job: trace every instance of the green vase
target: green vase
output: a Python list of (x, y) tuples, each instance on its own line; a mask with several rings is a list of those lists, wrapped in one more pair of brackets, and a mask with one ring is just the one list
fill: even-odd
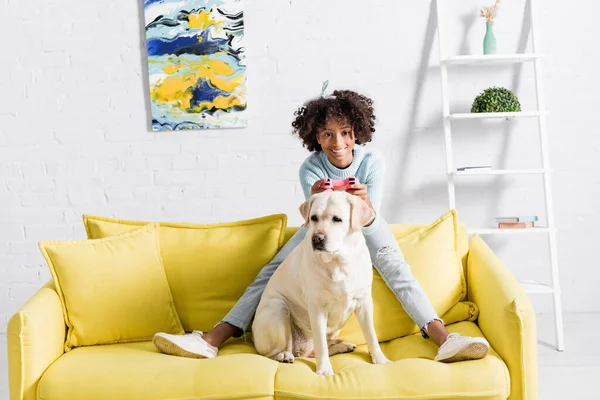
[(483, 44), (483, 53), (486, 54), (495, 54), (496, 52), (496, 39), (493, 32), (493, 24), (491, 23), (486, 23), (486, 33), (484, 37)]

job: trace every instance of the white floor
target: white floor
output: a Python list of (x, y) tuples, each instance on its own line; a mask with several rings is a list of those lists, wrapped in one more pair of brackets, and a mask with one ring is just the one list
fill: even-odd
[[(565, 330), (565, 352), (558, 352), (552, 347), (554, 342), (553, 319), (548, 315), (538, 316), (539, 356), (539, 400), (572, 399), (583, 400), (592, 399), (596, 400), (600, 398), (597, 385), (600, 378), (600, 342), (596, 334), (600, 328), (600, 314), (566, 314), (564, 318)], [(0, 400), (8, 399), (8, 387), (6, 341), (6, 335), (0, 335), (0, 396)]]

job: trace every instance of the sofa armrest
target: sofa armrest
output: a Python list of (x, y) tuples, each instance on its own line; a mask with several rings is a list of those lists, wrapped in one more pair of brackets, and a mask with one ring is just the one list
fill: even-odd
[(64, 353), (64, 347), (66, 328), (61, 303), (53, 284), (49, 282), (31, 297), (9, 321), (7, 332), (10, 400), (37, 400), (37, 384), (44, 371), (59, 357)]
[(480, 311), (478, 322), (479, 327), (496, 352), (500, 355), (508, 367), (511, 381), (511, 390), (509, 399), (533, 400), (538, 398), (537, 342), (536, 319), (534, 309), (529, 298), (516, 279), (479, 235), (474, 235), (469, 245), (469, 250), (467, 262), (467, 279), (469, 300), (477, 304)]

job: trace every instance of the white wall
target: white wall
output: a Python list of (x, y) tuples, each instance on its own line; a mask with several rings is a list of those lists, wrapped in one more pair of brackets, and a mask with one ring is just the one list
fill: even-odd
[[(387, 189), (383, 210), (390, 223), (430, 222), (447, 210), (438, 53), (433, 3), (375, 0), (367, 2), (300, 0), (277, 1), (245, 0), (245, 13), (248, 75), (249, 125), (247, 129), (153, 133), (148, 130), (147, 83), (142, 2), (51, 0), (18, 1), (2, 0), (0, 8), (3, 24), (0, 81), (0, 329), (21, 304), (51, 277), (36, 245), (39, 240), (85, 238), (80, 214), (91, 213), (133, 219), (211, 222), (235, 220), (282, 212), (288, 214), (292, 225), (301, 222), (296, 208), (303, 199), (297, 180), (297, 167), (308, 154), (289, 133), (294, 110), (305, 100), (319, 94), (322, 80), (329, 79), (331, 87), (356, 89), (374, 98), (379, 120), (373, 146), (383, 153), (388, 162)], [(600, 187), (597, 162), (600, 149), (598, 126), (599, 52), (592, 15), (600, 11), (597, 1), (580, 1), (578, 10), (566, 12), (564, 2), (544, 0), (539, 19), (545, 64), (544, 76), (549, 116), (548, 120), (560, 262), (565, 311), (600, 311), (596, 250)], [(455, 123), (455, 164), (490, 163), (498, 167), (534, 167), (540, 162), (535, 119), (521, 122)], [(502, 178), (461, 180), (457, 188), (459, 218), (471, 226), (490, 224), (497, 214), (544, 214), (541, 177)], [(504, 85), (516, 91), (526, 109), (534, 108), (532, 65), (520, 67), (451, 70), (453, 110), (468, 109), (473, 97), (488, 85)], [(547, 242), (544, 235), (491, 238), (490, 242), (519, 278), (547, 277)], [(480, 52), (485, 22), (476, 15), (481, 4), (475, 1), (441, 0), (453, 2), (445, 13), (448, 23), (445, 35), (449, 53)], [(529, 44), (522, 41), (523, 1), (505, 1), (496, 24), (499, 52), (530, 51)], [(539, 312), (550, 311), (549, 296), (535, 301)]]

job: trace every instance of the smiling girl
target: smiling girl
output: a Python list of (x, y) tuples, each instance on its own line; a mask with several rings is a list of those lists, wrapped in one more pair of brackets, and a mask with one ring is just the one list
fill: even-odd
[[(296, 118), (292, 123), (293, 131), (311, 153), (299, 168), (299, 177), (306, 200), (312, 195), (332, 188), (331, 180), (351, 179), (351, 185), (346, 191), (361, 198), (375, 211), (375, 217), (362, 229), (374, 266), (405, 309), (407, 313), (419, 327), (424, 338), (433, 340), (439, 347), (435, 361), (451, 362), (483, 358), (488, 353), (490, 344), (483, 338), (473, 338), (455, 333), (449, 334), (418, 281), (414, 277), (387, 223), (380, 214), (384, 182), (385, 163), (383, 157), (362, 145), (371, 141), (374, 131), (375, 117), (371, 99), (350, 90), (337, 90), (327, 96), (322, 93), (320, 97), (309, 101), (295, 113)], [(307, 229), (301, 226), (298, 231), (285, 245), (269, 264), (264, 267), (231, 311), (208, 333), (197, 331), (184, 335), (157, 333), (154, 338), (154, 345), (164, 353), (181, 356), (199, 358), (209, 358), (216, 357), (219, 346), (232, 336), (240, 337), (251, 322), (264, 289), (269, 279), (288, 254), (304, 239)]]

